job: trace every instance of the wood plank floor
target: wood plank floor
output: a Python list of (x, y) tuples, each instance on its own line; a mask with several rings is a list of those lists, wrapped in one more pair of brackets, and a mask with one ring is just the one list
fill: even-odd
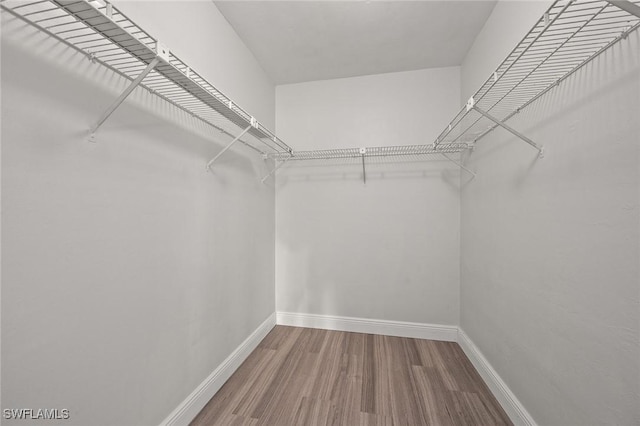
[(456, 425), (511, 425), (510, 421), (457, 343), (281, 326), (276, 326), (192, 422), (191, 426), (214, 425), (377, 425)]

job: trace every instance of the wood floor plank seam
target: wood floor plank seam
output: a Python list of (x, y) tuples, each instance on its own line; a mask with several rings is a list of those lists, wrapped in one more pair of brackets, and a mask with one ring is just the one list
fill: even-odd
[(277, 325), (265, 338), (191, 423), (192, 426), (244, 425), (261, 426), (318, 425), (335, 426), (370, 425), (409, 426), (430, 425), (454, 426), (465, 425), (512, 425), (507, 415), (457, 343), (316, 329), (283, 326)]

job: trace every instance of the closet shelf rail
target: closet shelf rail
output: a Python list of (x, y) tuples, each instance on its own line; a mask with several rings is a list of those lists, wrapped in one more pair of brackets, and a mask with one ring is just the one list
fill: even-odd
[(433, 144), (421, 145), (315, 150), (268, 154), (270, 158), (284, 162), (294, 160), (328, 160), (346, 158), (387, 157), (409, 155), (442, 154), (471, 174), (475, 174), (447, 155), (471, 148), (482, 138), (497, 128), (501, 127), (535, 148), (542, 157), (543, 147), (506, 123), (513, 116), (555, 87), (590, 61), (640, 27), (640, 0), (556, 0), (541, 18), (509, 54), (438, 136)]
[(452, 162), (475, 177), (475, 173), (467, 168), (459, 162), (447, 155), (461, 152), (471, 147), (469, 143), (452, 143), (450, 144), (440, 144), (437, 148), (434, 144), (426, 145), (412, 145), (368, 147), (301, 151), (294, 151), (290, 153), (284, 154), (277, 153), (266, 156), (280, 163), (271, 172), (262, 179), (263, 182), (278, 169), (291, 160), (323, 160), (356, 159), (361, 159), (363, 180), (366, 185), (366, 173), (365, 158), (405, 157), (416, 158), (419, 159), (426, 155), (440, 155)]
[(471, 146), (467, 143), (454, 143), (450, 144), (440, 144), (436, 149), (433, 144), (425, 145), (385, 146), (375, 147), (334, 149), (301, 151), (294, 151), (289, 154), (283, 154), (279, 153), (269, 154), (268, 157), (278, 161), (299, 160), (325, 160), (351, 158), (414, 156), (457, 153), (466, 150)]
[[(365, 148), (294, 151), (254, 118), (218, 90), (112, 5), (104, 0), (0, 0), (0, 8), (33, 25), (45, 33), (85, 54), (92, 61), (98, 62), (131, 80), (131, 84), (90, 130), (94, 133), (138, 84), (196, 118), (216, 128), (231, 141), (208, 165), (208, 169), (233, 143), (240, 142), (269, 158), (278, 161), (345, 158), (386, 157), (409, 155), (450, 154), (463, 151), (497, 128), (502, 127), (526, 142), (542, 153), (542, 147), (506, 123), (510, 119), (610, 47), (626, 37), (640, 26), (640, 0), (557, 0), (511, 52), (440, 134), (432, 144)], [(274, 168), (265, 179), (274, 173)]]
[[(131, 84), (91, 128), (92, 135), (112, 113), (138, 85), (169, 102), (194, 117), (217, 129), (232, 142), (222, 150), (226, 151), (237, 140), (263, 155), (291, 153), (292, 149), (249, 114), (221, 92), (115, 7), (104, 0), (45, 0), (27, 1), (0, 0), (0, 8), (34, 26), (48, 35), (86, 55), (91, 61), (99, 63), (130, 80)], [(217, 156), (207, 164), (209, 168)]]
[(435, 148), (447, 143), (464, 142), (474, 144), (498, 127), (502, 127), (537, 149), (542, 155), (542, 147), (505, 123), (516, 114), (555, 87), (590, 61), (621, 40), (626, 39), (630, 33), (640, 27), (640, 1), (614, 0), (558, 0), (552, 4), (543, 16), (511, 52), (440, 134), (434, 144)]

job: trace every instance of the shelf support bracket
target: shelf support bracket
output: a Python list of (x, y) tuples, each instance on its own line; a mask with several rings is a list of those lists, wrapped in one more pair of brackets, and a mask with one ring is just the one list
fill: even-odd
[(460, 162), (457, 161), (449, 156), (443, 152), (441, 152), (439, 153), (445, 157), (445, 158), (458, 166), (473, 176), (474, 179), (476, 177), (476, 173), (475, 173), (466, 167)]
[(236, 137), (225, 147), (212, 159), (207, 163), (206, 168), (209, 172), (211, 169), (211, 167), (215, 161), (227, 151), (233, 145), (243, 136), (250, 130), (253, 125), (254, 124), (251, 124), (248, 126)]
[(291, 154), (289, 157), (281, 161), (280, 164), (276, 165), (268, 174), (261, 179), (261, 183), (263, 183), (264, 184), (267, 179), (272, 175), (280, 168), (285, 165), (285, 163), (291, 158)]
[(362, 163), (363, 179), (363, 183), (366, 184), (366, 174), (365, 161), (366, 147), (365, 149), (364, 147), (359, 149), (362, 159)]
[(640, 6), (637, 5), (627, 0), (606, 0), (611, 4), (639, 18), (640, 18)]
[(92, 126), (90, 133), (90, 141), (95, 142), (95, 133), (100, 127), (113, 113), (142, 81), (158, 64), (162, 59), (159, 55), (154, 58), (140, 74), (129, 85), (103, 114), (97, 122)]
[(543, 157), (543, 148), (521, 133), (512, 128), (502, 121), (493, 116), (474, 105), (470, 107), (483, 116), (493, 122), (497, 125), (503, 128), (519, 138), (533, 147), (538, 151), (541, 158)]

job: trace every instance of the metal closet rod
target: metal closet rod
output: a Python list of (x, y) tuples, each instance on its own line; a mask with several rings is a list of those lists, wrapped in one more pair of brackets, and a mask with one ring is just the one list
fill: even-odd
[(639, 18), (640, 18), (640, 6), (637, 5), (627, 0), (606, 0), (610, 3), (618, 7)]
[[(640, 5), (626, 0), (557, 0), (511, 52), (449, 124), (432, 145), (413, 145), (402, 147), (385, 147), (338, 150), (294, 151), (248, 114), (108, 2), (101, 0), (39, 0), (8, 7), (0, 0), (0, 7), (130, 80), (131, 84), (93, 126), (93, 133), (138, 85), (229, 136), (233, 140), (208, 163), (208, 168), (237, 141), (276, 161), (276, 166), (263, 180), (271, 175), (288, 160), (347, 158), (364, 157), (459, 153), (498, 127), (502, 127), (542, 152), (542, 148), (530, 139), (504, 123), (602, 52), (640, 26)], [(223, 128), (231, 123), (232, 129)]]
[(340, 148), (320, 150), (294, 151), (289, 154), (282, 154), (278, 153), (268, 154), (267, 157), (276, 160), (288, 160), (292, 161), (301, 160), (320, 160), (335, 159), (381, 157), (391, 157), (414, 156), (459, 153), (471, 147), (469, 143), (454, 143), (450, 144), (443, 144), (435, 149), (433, 144), (425, 145), (410, 145), (388, 146), (353, 148)]
[(459, 153), (472, 147), (466, 143), (456, 143), (454, 144), (443, 144), (436, 148), (432, 145), (414, 145), (350, 148), (321, 150), (297, 151), (285, 156), (281, 154), (270, 154), (268, 157), (280, 162), (268, 175), (263, 178), (263, 182), (279, 168), (289, 161), (355, 159), (361, 159), (363, 184), (366, 184), (367, 179), (365, 158), (408, 157), (412, 157), (428, 155), (440, 155), (470, 174), (475, 177), (475, 173), (461, 163), (447, 154)]
[(627, 37), (629, 33), (640, 27), (640, 6), (627, 0), (597, 0), (585, 2), (574, 0), (557, 0), (504, 60), (437, 138), (435, 146), (465, 140), (475, 143), (498, 127), (502, 127), (537, 149), (542, 155), (542, 147), (505, 123), (509, 119), (563, 81), (614, 44)]
[[(245, 111), (209, 83), (113, 6), (105, 1), (67, 0), (42, 0), (9, 6), (0, 0), (0, 7), (20, 19), (34, 26), (48, 35), (69, 46), (131, 81), (129, 85), (95, 123), (90, 130), (92, 136), (136, 87), (140, 86), (216, 129), (264, 155), (273, 152), (290, 152), (291, 148)], [(238, 136), (241, 128), (250, 127)], [(255, 145), (263, 145), (264, 149), (258, 149)], [(250, 139), (239, 139), (244, 134)]]

